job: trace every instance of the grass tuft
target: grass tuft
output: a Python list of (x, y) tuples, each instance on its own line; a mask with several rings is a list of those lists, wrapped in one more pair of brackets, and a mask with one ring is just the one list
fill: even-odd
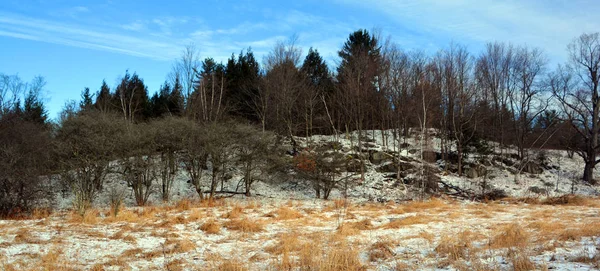
[(509, 248), (513, 247), (520, 248), (525, 248), (527, 245), (530, 238), (529, 234), (518, 224), (511, 224), (506, 226), (498, 228), (499, 232), (495, 234), (495, 235), (490, 242), (490, 247), (495, 248)]
[(263, 221), (255, 220), (244, 218), (239, 218), (241, 219), (236, 219), (227, 221), (224, 225), (227, 229), (231, 230), (240, 231), (246, 233), (251, 233), (262, 232), (264, 229), (264, 223)]
[(212, 219), (210, 220), (209, 220), (200, 226), (200, 230), (208, 234), (219, 234), (221, 229), (221, 226), (216, 220)]

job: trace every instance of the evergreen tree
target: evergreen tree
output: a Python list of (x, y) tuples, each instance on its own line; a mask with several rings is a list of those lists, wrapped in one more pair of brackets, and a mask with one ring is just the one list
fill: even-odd
[(304, 75), (309, 79), (311, 84), (327, 92), (331, 91), (333, 87), (333, 82), (327, 65), (317, 50), (311, 47), (302, 65), (301, 70)]
[(169, 84), (165, 81), (158, 92), (155, 92), (150, 100), (151, 113), (151, 117), (154, 118), (161, 117), (165, 115), (170, 113), (168, 99), (171, 93), (171, 89)]
[(169, 109), (172, 114), (177, 116), (181, 116), (185, 110), (183, 92), (183, 88), (180, 82), (179, 77), (176, 77), (176, 79), (172, 89), (169, 96)]
[(241, 51), (236, 61), (234, 54), (228, 61), (226, 71), (226, 77), (227, 85), (229, 90), (226, 94), (226, 101), (233, 106), (232, 114), (243, 117), (252, 121), (258, 121), (257, 118), (253, 112), (252, 106), (249, 101), (258, 95), (258, 90), (261, 76), (260, 71), (260, 67), (254, 56), (254, 55), (250, 48), (245, 53)]
[(81, 110), (87, 110), (91, 109), (94, 105), (92, 100), (93, 100), (92, 96), (93, 96), (90, 92), (90, 90), (87, 86), (82, 92), (81, 96), (80, 107)]
[[(372, 36), (367, 30), (361, 29), (352, 33), (344, 44), (342, 48), (338, 53), (338, 54), (342, 61), (338, 69), (338, 74), (343, 74), (345, 69), (352, 69), (354, 64), (358, 62), (369, 65), (380, 65), (382, 60), (380, 52), (381, 48), (376, 37)], [(374, 66), (368, 68), (374, 68), (378, 69), (380, 67)]]
[(117, 87), (113, 99), (114, 103), (119, 105), (120, 112), (123, 114), (124, 118), (132, 122), (139, 120), (144, 120), (150, 117), (151, 113), (151, 108), (148, 96), (148, 91), (142, 79), (135, 73), (131, 76), (127, 70), (125, 76), (121, 79), (121, 83)]
[(379, 41), (366, 30), (361, 29), (350, 34), (348, 39), (344, 44), (338, 54), (342, 60), (338, 70), (337, 78), (338, 84), (337, 98), (338, 106), (342, 111), (344, 116), (351, 118), (342, 121), (344, 126), (359, 130), (365, 128), (372, 129), (374, 120), (380, 118), (376, 115), (384, 112), (381, 106), (385, 104), (385, 98), (382, 92), (379, 92), (378, 86), (379, 86), (378, 80), (383, 61), (380, 52)]
[(39, 98), (39, 93), (33, 90), (30, 90), (25, 98), (22, 115), (23, 114), (24, 120), (39, 124), (46, 124), (47, 118), (47, 112), (43, 103)]
[(96, 99), (94, 105), (95, 108), (102, 112), (107, 112), (112, 109), (113, 109), (111, 103), (111, 96), (110, 89), (105, 80), (102, 80), (102, 85), (96, 96)]
[(306, 135), (312, 135), (315, 129), (319, 133), (325, 133), (332, 128), (327, 121), (327, 114), (323, 101), (328, 104), (333, 104), (332, 97), (334, 85), (328, 66), (316, 49), (310, 48), (300, 70), (302, 74), (307, 80), (307, 86), (302, 93), (301, 98), (304, 104), (304, 113), (306, 124)]

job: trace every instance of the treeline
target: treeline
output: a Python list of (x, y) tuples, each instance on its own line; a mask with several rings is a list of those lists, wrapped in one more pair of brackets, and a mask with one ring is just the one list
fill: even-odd
[[(600, 129), (600, 98), (598, 91), (600, 60), (600, 41), (598, 33), (581, 35), (568, 44), (569, 62), (554, 69), (549, 67), (547, 58), (541, 49), (496, 42), (486, 44), (482, 52), (472, 53), (465, 46), (452, 44), (432, 55), (417, 51), (405, 51), (390, 40), (364, 30), (351, 33), (339, 51), (339, 66), (329, 67), (317, 50), (310, 48), (305, 56), (294, 40), (277, 43), (260, 64), (250, 48), (230, 57), (225, 64), (208, 57), (201, 61), (195, 47), (187, 47), (160, 89), (151, 96), (141, 76), (127, 72), (113, 89), (104, 82), (96, 93), (85, 87), (80, 104), (68, 103), (56, 124), (49, 122), (39, 95), (44, 79), (38, 78), (31, 83), (24, 83), (16, 76), (3, 76), (0, 91), (0, 142), (2, 149), (0, 176), (4, 213), (17, 208), (29, 209), (22, 191), (41, 191), (39, 177), (61, 173), (71, 187), (80, 186), (90, 191), (79, 196), (91, 204), (95, 192), (100, 191), (109, 161), (123, 161), (119, 168), (129, 183), (146, 181), (144, 163), (159, 163), (161, 171), (153, 177), (160, 181), (164, 200), (168, 200), (168, 183), (177, 167), (175, 160), (198, 151), (203, 154), (184, 163), (192, 181), (197, 168), (205, 168), (208, 161), (218, 172), (219, 155), (226, 151), (215, 146), (238, 146), (238, 155), (224, 155), (239, 162), (247, 158), (263, 165), (270, 157), (265, 150), (280, 145), (271, 143), (284, 137), (292, 144), (291, 154), (299, 151), (293, 137), (320, 134), (339, 135), (358, 130), (357, 150), (362, 151), (364, 130), (380, 129), (391, 131), (396, 140), (383, 144), (396, 146), (416, 131), (424, 151), (429, 144), (427, 129), (435, 128), (441, 141), (442, 159), (457, 162), (458, 174), (462, 174), (462, 161), (466, 154), (491, 141), (498, 142), (490, 148), (502, 153), (512, 146), (518, 150), (518, 159), (528, 161), (528, 148), (561, 148), (580, 155), (585, 161), (583, 180), (591, 183), (598, 150), (598, 133)], [(210, 191), (221, 180), (214, 171)], [(216, 143), (230, 134), (234, 139), (230, 142)], [(145, 188), (135, 194), (145, 198)], [(253, 177), (246, 177), (249, 186)]]

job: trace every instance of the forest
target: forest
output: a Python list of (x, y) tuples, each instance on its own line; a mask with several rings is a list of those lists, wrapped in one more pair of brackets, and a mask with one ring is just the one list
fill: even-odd
[[(276, 43), (262, 61), (257, 60), (250, 47), (232, 55), (225, 63), (217, 63), (212, 57), (200, 58), (201, 47), (187, 46), (159, 90), (149, 90), (140, 74), (125, 71), (116, 87), (101, 81), (99, 89), (85, 87), (78, 102), (67, 102), (57, 120), (49, 120), (41, 94), (46, 80), (41, 76), (25, 83), (18, 75), (0, 74), (0, 217), (31, 212), (41, 200), (49, 197), (50, 179), (57, 179), (75, 195), (74, 208), (82, 213), (91, 208), (108, 174), (120, 174), (132, 190), (138, 205), (145, 205), (154, 184), (158, 185), (162, 199), (169, 202), (172, 183), (178, 171), (184, 169), (200, 198), (214, 198), (218, 186), (226, 177), (226, 168), (234, 164), (244, 172), (243, 194), (249, 196), (252, 184), (266, 175), (318, 170), (320, 174), (303, 174), (307, 178), (316, 178), (317, 197), (332, 186), (324, 177), (336, 170), (336, 161), (322, 162), (318, 155), (302, 156), (304, 146), (298, 145), (295, 138), (316, 135), (344, 136), (354, 131), (358, 132), (357, 150), (362, 150), (364, 130), (387, 130), (392, 132), (395, 140), (383, 144), (399, 145), (416, 130), (421, 140), (421, 159), (426, 155), (428, 130), (434, 129), (441, 140), (441, 160), (455, 162), (458, 176), (463, 175), (462, 159), (471, 152), (482, 152), (492, 148), (501, 153), (509, 148), (517, 148), (519, 161), (532, 159), (528, 149), (560, 149), (581, 157), (585, 163), (581, 176), (583, 183), (595, 184), (594, 171), (599, 150), (598, 137), (600, 129), (600, 37), (598, 33), (582, 34), (565, 46), (570, 60), (553, 68), (542, 49), (496, 41), (485, 44), (481, 52), (471, 52), (463, 45), (453, 42), (433, 55), (417, 50), (404, 50), (391, 39), (383, 37), (379, 32), (361, 29), (349, 34), (339, 51), (336, 66), (327, 63), (315, 47), (305, 53), (294, 38)], [(122, 191), (111, 191), (111, 200), (118, 201)], [(207, 184), (201, 176), (210, 176)]]

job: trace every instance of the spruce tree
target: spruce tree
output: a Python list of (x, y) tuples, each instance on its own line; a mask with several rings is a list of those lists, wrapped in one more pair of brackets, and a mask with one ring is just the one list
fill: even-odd
[(107, 112), (110, 110), (114, 109), (111, 102), (111, 96), (110, 89), (105, 80), (102, 80), (102, 85), (100, 89), (96, 95), (96, 101), (95, 99), (94, 107), (98, 110), (102, 112)]
[(80, 107), (81, 110), (88, 110), (92, 108), (93, 106), (94, 105), (92, 100), (93, 100), (92, 96), (93, 96), (90, 92), (90, 90), (87, 86), (82, 92), (81, 96)]

